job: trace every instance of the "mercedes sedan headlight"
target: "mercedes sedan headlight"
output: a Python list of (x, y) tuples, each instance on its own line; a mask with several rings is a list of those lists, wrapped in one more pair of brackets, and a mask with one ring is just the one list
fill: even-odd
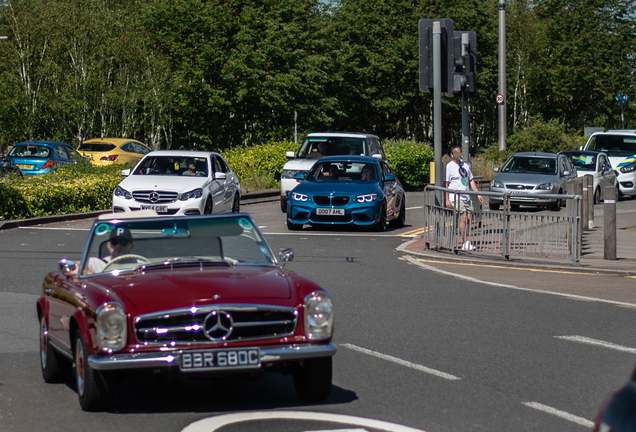
[(312, 340), (330, 339), (333, 331), (333, 311), (332, 302), (329, 296), (323, 292), (314, 292), (305, 297), (305, 328), (307, 337)]
[(197, 188), (197, 189), (183, 193), (178, 196), (178, 200), (183, 201), (194, 198), (198, 198), (202, 197), (203, 193), (202, 189), (201, 188)]
[(295, 201), (305, 202), (308, 201), (308, 196), (304, 194), (293, 192), (291, 194), (291, 199)]
[(124, 198), (129, 200), (133, 198), (131, 193), (124, 189), (120, 186), (119, 185), (115, 188), (114, 193), (114, 195), (120, 197)]
[(552, 190), (553, 186), (553, 184), (551, 183), (543, 183), (545, 184), (540, 184), (537, 188), (537, 189), (542, 190)]
[(107, 353), (111, 353), (122, 349), (126, 346), (127, 326), (126, 315), (122, 305), (115, 302), (102, 304), (97, 310), (96, 326), (97, 336), (97, 340), (100, 350)]
[(620, 172), (624, 173), (628, 173), (636, 171), (636, 163), (633, 163), (619, 168)]
[(378, 194), (367, 194), (363, 195), (360, 195), (355, 198), (356, 201), (360, 203), (368, 202), (372, 202), (376, 200), (378, 198)]
[(493, 179), (491, 183), (491, 187), (496, 188), (504, 188), (504, 184), (501, 181)]

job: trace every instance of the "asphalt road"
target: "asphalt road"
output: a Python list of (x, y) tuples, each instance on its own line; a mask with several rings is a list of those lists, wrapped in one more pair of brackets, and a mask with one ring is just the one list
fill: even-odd
[[(418, 260), (395, 250), (411, 237), (402, 237), (421, 226), (421, 194), (414, 193), (407, 196), (407, 227), (382, 233), (355, 230), (304, 229), (300, 232), (288, 232), (277, 202), (242, 207), (253, 215), (275, 250), (292, 246), (296, 257), (287, 267), (312, 277), (332, 292), (336, 314), (335, 342), (340, 346), (335, 359), (332, 397), (322, 405), (304, 405), (296, 399), (290, 376), (271, 375), (254, 382), (243, 378), (170, 383), (144, 379), (118, 385), (116, 410), (104, 413), (85, 413), (80, 410), (72, 384), (45, 385), (39, 372), (38, 329), (35, 306), (44, 273), (55, 268), (60, 257), (78, 258), (83, 246), (91, 220), (0, 230), (0, 431), (215, 431), (394, 431), (458, 432), (463, 431), (589, 431), (594, 414), (605, 397), (628, 379), (636, 360), (636, 342), (633, 331), (636, 303), (625, 296), (635, 280), (611, 275), (597, 276), (479, 266), (468, 267), (437, 260)], [(585, 296), (562, 296), (576, 290), (585, 288)]]

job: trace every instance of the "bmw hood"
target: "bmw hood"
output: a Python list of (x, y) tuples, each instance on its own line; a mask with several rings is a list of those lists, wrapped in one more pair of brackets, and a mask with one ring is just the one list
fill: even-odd
[(545, 174), (512, 173), (498, 173), (494, 178), (494, 180), (497, 180), (505, 184), (517, 184), (534, 185), (538, 185), (546, 183), (553, 183), (559, 180), (556, 174), (547, 175)]
[(302, 181), (294, 190), (294, 192), (309, 194), (313, 195), (320, 194), (328, 195), (332, 194), (336, 195), (340, 194), (351, 195), (358, 195), (381, 191), (376, 182), (360, 181), (343, 181), (317, 180), (315, 181)]

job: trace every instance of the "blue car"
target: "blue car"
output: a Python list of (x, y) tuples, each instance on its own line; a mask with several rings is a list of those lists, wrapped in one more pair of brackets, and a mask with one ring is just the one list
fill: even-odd
[(287, 211), (287, 227), (291, 230), (302, 229), (304, 224), (319, 225), (351, 225), (372, 227), (379, 231), (383, 231), (388, 223), (397, 227), (404, 227), (406, 214), (405, 205), (405, 193), (399, 181), (391, 172), (387, 162), (374, 157), (360, 156), (332, 156), (319, 159), (305, 177), (302, 173), (296, 174), (296, 178), (303, 181), (290, 192)]
[(64, 142), (42, 141), (29, 141), (16, 144), (11, 150), (8, 155), (8, 159), (12, 161), (21, 171), (23, 175), (30, 176), (44, 174), (54, 170), (60, 165), (79, 162), (84, 158), (70, 145)]

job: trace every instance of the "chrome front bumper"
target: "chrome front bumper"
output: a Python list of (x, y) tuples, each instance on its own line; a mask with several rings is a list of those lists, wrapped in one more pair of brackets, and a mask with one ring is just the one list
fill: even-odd
[[(182, 350), (162, 353), (145, 353), (102, 355), (91, 355), (88, 359), (88, 363), (93, 369), (102, 371), (152, 368), (179, 367), (181, 358)], [(269, 363), (319, 357), (327, 357), (335, 355), (337, 350), (335, 343), (331, 342), (326, 345), (303, 344), (269, 348), (260, 348), (261, 359), (261, 363)]]

